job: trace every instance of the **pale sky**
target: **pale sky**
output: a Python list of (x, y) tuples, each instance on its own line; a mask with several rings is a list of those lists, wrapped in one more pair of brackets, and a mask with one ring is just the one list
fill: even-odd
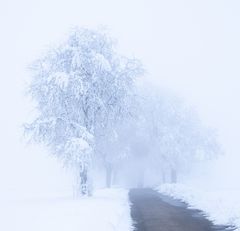
[[(147, 70), (149, 81), (174, 91), (197, 109), (202, 120), (208, 125), (215, 127), (219, 132), (221, 142), (231, 163), (239, 162), (239, 151), (240, 111), (239, 107), (240, 91), (240, 70), (239, 66), (240, 60), (240, 2), (236, 0), (136, 0), (98, 0), (43, 0), (39, 1), (27, 0), (10, 0), (0, 2), (0, 26), (1, 30), (0, 57), (1, 64), (0, 71), (0, 102), (1, 110), (0, 121), (1, 129), (0, 133), (1, 143), (0, 163), (7, 169), (12, 162), (15, 169), (20, 165), (18, 161), (24, 162), (29, 157), (36, 164), (37, 160), (29, 154), (21, 154), (28, 152), (20, 140), (19, 126), (29, 117), (30, 107), (24, 95), (25, 85), (28, 76), (27, 67), (48, 45), (61, 39), (66, 32), (73, 26), (84, 26), (94, 28), (101, 26), (107, 26), (112, 36), (118, 39), (119, 48), (122, 53), (141, 59)], [(23, 176), (28, 174), (28, 167)], [(25, 159), (21, 157), (25, 155)]]

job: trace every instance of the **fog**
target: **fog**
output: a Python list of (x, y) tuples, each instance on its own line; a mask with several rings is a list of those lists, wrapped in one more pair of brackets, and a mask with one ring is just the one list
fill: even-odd
[(45, 1), (14, 1), (0, 2), (1, 48), (0, 58), (1, 62), (0, 75), (0, 97), (1, 115), (0, 119), (1, 129), (0, 133), (1, 141), (0, 167), (1, 191), (14, 190), (24, 192), (24, 187), (37, 191), (41, 188), (47, 191), (64, 189), (70, 180), (63, 174), (60, 165), (53, 159), (49, 158), (45, 150), (36, 146), (26, 146), (26, 142), (22, 137), (21, 125), (32, 118), (32, 102), (25, 96), (26, 84), (29, 80), (28, 65), (46, 49), (50, 44), (60, 41), (72, 26), (82, 26), (92, 28), (107, 27), (110, 34), (118, 40), (119, 50), (126, 55), (136, 57), (141, 60), (147, 71), (146, 77), (151, 84), (168, 89), (178, 95), (195, 108), (205, 125), (218, 129), (220, 143), (225, 151), (225, 155), (205, 168), (188, 177), (188, 181), (195, 181), (195, 176), (202, 185), (215, 182), (216, 187), (236, 187), (240, 174), (238, 169), (239, 157), (238, 133), (240, 128), (240, 113), (238, 102), (240, 96), (239, 85), (240, 38), (239, 23), (240, 18), (239, 13), (240, 3), (236, 1), (207, 0), (197, 1), (134, 1), (93, 1)]

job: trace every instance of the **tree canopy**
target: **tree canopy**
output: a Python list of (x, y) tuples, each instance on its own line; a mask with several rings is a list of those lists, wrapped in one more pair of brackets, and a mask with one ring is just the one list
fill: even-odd
[(64, 164), (72, 168), (76, 168), (78, 172), (79, 185), (78, 190), (85, 195), (89, 189), (89, 172), (94, 162), (106, 169), (108, 186), (111, 185), (113, 171), (122, 171), (130, 168), (135, 165), (140, 173), (144, 172), (146, 168), (159, 168), (163, 171), (170, 169), (176, 171), (191, 161), (196, 161), (199, 156), (212, 156), (218, 152), (215, 135), (202, 125), (195, 113), (184, 105), (178, 99), (160, 92), (151, 93), (143, 89), (139, 90), (136, 82), (137, 78), (144, 74), (144, 70), (140, 61), (134, 58), (130, 58), (120, 55), (116, 49), (116, 42), (103, 31), (80, 28), (72, 31), (64, 42), (52, 48), (33, 63), (31, 68), (32, 74), (32, 79), (29, 92), (36, 103), (36, 107), (38, 114), (33, 122), (25, 126), (27, 132), (32, 139), (49, 147), (50, 151), (62, 160)]

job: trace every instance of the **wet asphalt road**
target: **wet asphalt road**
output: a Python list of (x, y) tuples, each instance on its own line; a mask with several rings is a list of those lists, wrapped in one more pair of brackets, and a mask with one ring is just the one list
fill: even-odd
[(131, 211), (131, 215), (133, 219), (135, 228), (136, 231), (213, 231), (234, 230), (233, 228), (213, 225), (199, 210), (188, 209), (186, 204), (179, 201), (163, 195), (151, 189), (132, 189), (129, 193), (129, 197), (132, 204)]

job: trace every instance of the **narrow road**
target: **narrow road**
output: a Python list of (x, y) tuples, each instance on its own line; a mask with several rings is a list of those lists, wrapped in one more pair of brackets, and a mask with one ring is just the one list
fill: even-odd
[(217, 226), (213, 225), (209, 220), (204, 217), (199, 210), (188, 209), (186, 204), (179, 201), (163, 195), (151, 189), (132, 189), (129, 193), (129, 197), (132, 204), (131, 213), (136, 231), (212, 231), (235, 230), (233, 229), (229, 229), (229, 227)]

